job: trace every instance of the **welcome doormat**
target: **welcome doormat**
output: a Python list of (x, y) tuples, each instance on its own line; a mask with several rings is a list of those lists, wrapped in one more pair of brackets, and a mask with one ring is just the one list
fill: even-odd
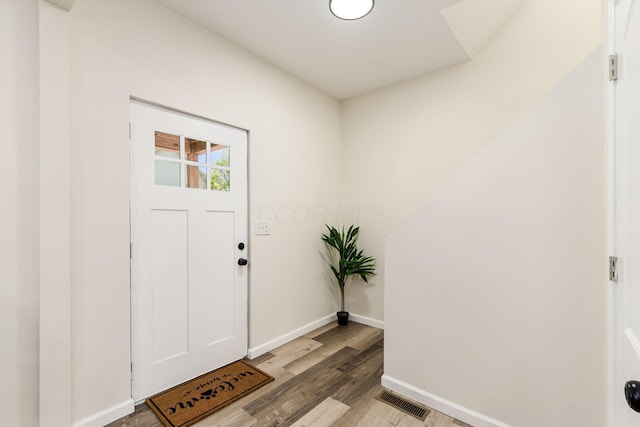
[(150, 408), (167, 427), (184, 427), (192, 425), (274, 380), (274, 378), (262, 371), (242, 361), (237, 361), (169, 389), (145, 400)]

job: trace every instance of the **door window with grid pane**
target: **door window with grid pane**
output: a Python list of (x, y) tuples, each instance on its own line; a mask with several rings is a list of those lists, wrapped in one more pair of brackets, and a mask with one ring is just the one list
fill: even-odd
[(221, 191), (230, 191), (231, 187), (230, 176), (231, 169), (230, 147), (210, 141), (204, 141), (187, 137), (159, 131), (155, 131), (155, 184), (183, 188), (199, 189)]

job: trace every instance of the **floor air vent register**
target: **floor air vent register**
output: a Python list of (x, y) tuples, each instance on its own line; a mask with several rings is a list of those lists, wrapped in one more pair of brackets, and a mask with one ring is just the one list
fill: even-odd
[(431, 411), (424, 406), (418, 405), (388, 391), (384, 391), (375, 398), (405, 413), (422, 421), (424, 421)]

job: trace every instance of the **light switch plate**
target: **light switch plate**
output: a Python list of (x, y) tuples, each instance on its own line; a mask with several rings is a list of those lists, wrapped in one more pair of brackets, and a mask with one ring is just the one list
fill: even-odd
[(257, 222), (255, 228), (255, 235), (270, 235), (270, 227), (269, 223), (263, 222)]

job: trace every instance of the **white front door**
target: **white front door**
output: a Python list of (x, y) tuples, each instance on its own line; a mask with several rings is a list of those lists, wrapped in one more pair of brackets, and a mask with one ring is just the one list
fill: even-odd
[(242, 259), (247, 259), (247, 135), (246, 131), (138, 102), (131, 101), (131, 181), (132, 373), (132, 395), (136, 401), (243, 357), (247, 352), (248, 270)]
[(612, 254), (618, 257), (618, 282), (612, 283), (613, 317), (613, 357), (614, 365), (611, 395), (612, 399), (612, 424), (616, 427), (640, 426), (640, 414), (632, 410), (626, 403), (624, 391), (626, 382), (640, 379), (640, 6), (636, 0), (609, 0), (610, 27), (610, 52), (618, 55), (618, 80), (610, 83), (610, 122), (611, 207), (611, 242)]

